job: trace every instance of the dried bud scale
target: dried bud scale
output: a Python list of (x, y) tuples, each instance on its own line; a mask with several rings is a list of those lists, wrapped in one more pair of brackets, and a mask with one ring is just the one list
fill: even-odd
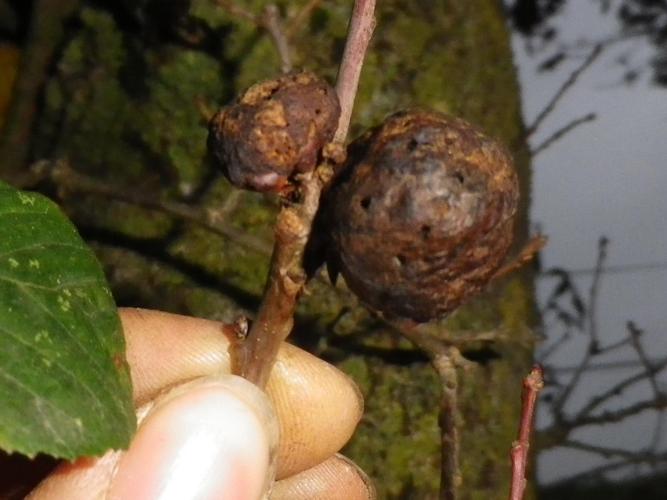
[(331, 194), (329, 216), (334, 248), (334, 264), (344, 276), (349, 287), (368, 305), (382, 312), (423, 322), (445, 315), (483, 287), (501, 264), (511, 244), (514, 214), (518, 204), (518, 182), (509, 155), (501, 146), (464, 121), (433, 112), (410, 111), (398, 113), (388, 118), (383, 125), (354, 144), (350, 169)]
[(310, 72), (290, 74), (255, 84), (247, 90), (233, 103), (220, 110), (212, 119), (209, 125), (209, 149), (230, 182), (238, 187), (259, 191), (280, 191), (294, 174), (312, 170), (316, 166), (321, 149), (333, 138), (340, 113), (340, 107), (335, 90), (325, 81)]

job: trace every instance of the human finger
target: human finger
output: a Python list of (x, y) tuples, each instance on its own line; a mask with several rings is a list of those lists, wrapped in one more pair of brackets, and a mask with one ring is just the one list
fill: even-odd
[(81, 499), (107, 499), (112, 500), (164, 498), (179, 498), (255, 500), (266, 492), (273, 478), (272, 464), (278, 437), (277, 421), (268, 400), (260, 390), (240, 377), (225, 375), (201, 378), (173, 389), (139, 410), (141, 422), (129, 449), (125, 452), (111, 452), (99, 459), (86, 459), (62, 466), (45, 480), (30, 496), (30, 500)]
[(366, 474), (354, 463), (340, 454), (336, 454), (318, 465), (275, 483), (271, 491), (270, 500), (371, 500), (376, 498), (375, 489)]
[[(339, 370), (300, 349), (283, 343), (267, 386), (267, 393), (274, 406), (279, 421), (281, 437), (277, 454), (277, 478), (283, 478), (314, 466), (337, 452), (350, 438), (363, 412), (363, 399), (353, 382)], [(127, 343), (127, 354), (135, 388), (135, 400), (140, 403), (148, 400), (165, 388), (199, 376), (230, 371), (229, 346), (235, 334), (232, 328), (213, 321), (141, 309), (120, 309)]]

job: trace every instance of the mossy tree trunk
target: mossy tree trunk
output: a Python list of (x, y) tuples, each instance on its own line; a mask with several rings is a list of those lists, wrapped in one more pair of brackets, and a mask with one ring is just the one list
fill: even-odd
[[(276, 201), (256, 194), (235, 192), (222, 178), (212, 173), (205, 159), (206, 113), (231, 99), (238, 90), (279, 71), (279, 61), (268, 37), (243, 20), (232, 17), (208, 0), (170, 2), (167, 10), (160, 1), (145, 0), (137, 2), (83, 2), (62, 40), (53, 40), (59, 51), (40, 100), (42, 108), (32, 134), (31, 159), (66, 158), (72, 168), (101, 185), (208, 210), (214, 224), (224, 225), (227, 238), (164, 212), (67, 188), (66, 179), (38, 185), (56, 195), (101, 257), (120, 304), (155, 308), (225, 320), (257, 307), (266, 273)], [(437, 2), (382, 0), (378, 6), (378, 29), (363, 73), (352, 134), (403, 107), (423, 106), (465, 117), (513, 148), (522, 183), (523, 202), (517, 241), (526, 238), (529, 173), (522, 135), (519, 93), (504, 17), (498, 0), (452, 0)], [(435, 498), (439, 479), (438, 383), (426, 359), (356, 303), (342, 284), (334, 288), (317, 278), (300, 305), (293, 340), (334, 363), (354, 377), (366, 395), (367, 410), (357, 434), (345, 451), (374, 478), (381, 498)], [(463, 499), (506, 498), (509, 478), (509, 448), (517, 429), (521, 380), (532, 360), (533, 291), (528, 271), (500, 282), (483, 297), (456, 312), (442, 326), (454, 331), (500, 331), (499, 341), (469, 345), (468, 354), (479, 361), (478, 367), (461, 377)], [(290, 29), (296, 64), (334, 79), (352, 2), (322, 0), (306, 18)], [(288, 19), (295, 15), (307, 0), (277, 2)], [(268, 2), (239, 0), (247, 9), (257, 12)], [(232, 235), (250, 235), (253, 244)]]

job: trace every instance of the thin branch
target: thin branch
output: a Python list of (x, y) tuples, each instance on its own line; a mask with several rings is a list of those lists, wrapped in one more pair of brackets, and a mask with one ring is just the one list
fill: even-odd
[(533, 158), (545, 150), (581, 125), (596, 120), (597, 116), (595, 113), (590, 113), (575, 119), (558, 129), (542, 142), (530, 151)]
[(647, 457), (641, 454), (621, 459), (621, 460), (605, 464), (567, 478), (563, 483), (571, 483), (573, 484), (579, 481), (585, 480), (589, 482), (594, 478), (603, 477), (604, 474), (610, 472), (633, 465), (645, 463), (655, 464), (662, 463), (667, 463), (667, 453), (661, 453)]
[(561, 422), (564, 418), (563, 411), (566, 403), (581, 378), (588, 367), (591, 359), (600, 352), (600, 347), (597, 333), (596, 312), (596, 305), (600, 281), (603, 271), (603, 266), (607, 255), (606, 251), (608, 240), (604, 237), (599, 239), (598, 248), (598, 253), (593, 280), (589, 293), (588, 312), (588, 332), (590, 336), (590, 340), (582, 361), (564, 389), (559, 395), (554, 403), (553, 407), (556, 419)]
[(222, 213), (215, 210), (202, 210), (185, 203), (149, 198), (144, 194), (91, 177), (87, 176), (76, 171), (63, 161), (58, 161), (53, 164), (41, 162), (33, 170), (42, 170), (42, 175), (50, 177), (60, 190), (100, 196), (111, 199), (120, 201), (163, 213), (184, 221), (196, 224), (220, 236), (224, 237), (249, 249), (264, 255), (270, 254), (270, 245), (265, 241), (224, 223)]
[(249, 22), (257, 27), (266, 31), (269, 35), (281, 61), (281, 69), (283, 73), (287, 73), (292, 70), (292, 66), (288, 39), (283, 28), (283, 24), (278, 7), (274, 4), (267, 5), (261, 15), (257, 15), (241, 6), (235, 0), (216, 0), (217, 4), (232, 15)]
[(655, 396), (660, 397), (663, 392), (660, 388), (656, 377), (656, 373), (652, 364), (649, 360), (647, 355), (641, 343), (640, 338), (644, 331), (637, 327), (633, 321), (628, 321), (627, 325), (626, 325), (629, 332), (631, 342), (635, 350), (640, 361), (644, 367)]
[[(632, 376), (616, 384), (607, 390), (594, 397), (582, 408), (578, 411), (576, 416), (572, 420), (576, 423), (591, 413), (597, 408), (610, 399), (619, 395), (625, 390), (633, 385), (644, 381), (648, 375), (645, 370), (640, 373)], [(656, 373), (666, 368), (667, 368), (667, 359), (666, 359), (657, 364), (652, 365), (652, 370)]]
[(577, 81), (581, 74), (595, 61), (602, 51), (604, 45), (598, 44), (593, 49), (588, 56), (578, 68), (576, 68), (564, 82), (544, 108), (538, 115), (530, 126), (526, 128), (525, 137), (526, 139), (536, 132), (541, 124), (549, 115), (554, 110), (556, 105), (567, 92)]
[[(549, 359), (552, 355), (565, 345), (565, 344), (571, 337), (571, 332), (568, 330), (566, 330), (539, 355), (538, 360), (543, 363)], [(572, 367), (570, 371), (574, 371), (578, 370), (579, 366)], [(554, 369), (550, 367), (550, 372)]]
[(356, 0), (348, 30), (348, 36), (337, 78), (336, 90), (338, 95), (341, 107), (341, 112), (337, 129), (334, 138), (335, 143), (344, 144), (347, 136), (353, 109), (353, 104), (357, 91), (364, 58), (376, 24), (374, 13), (376, 0)]
[(599, 294), (600, 283), (603, 272), (603, 268), (607, 255), (607, 248), (609, 241), (606, 237), (602, 236), (598, 242), (598, 254), (596, 262), (595, 270), (589, 294), (588, 310), (589, 328), (589, 334), (592, 342), (591, 347), (595, 354), (600, 350), (600, 343), (597, 325), (597, 301)]
[[(644, 364), (638, 360), (620, 360), (611, 362), (599, 363), (590, 365), (587, 369), (589, 371), (599, 371), (625, 369), (636, 368)], [(667, 358), (655, 358), (649, 360), (654, 372), (658, 372), (667, 365)], [(558, 366), (558, 367), (549, 367), (549, 372), (572, 372), (577, 370), (578, 366)], [(646, 377), (646, 372), (642, 372), (637, 376), (642, 377)]]
[(339, 72), (337, 85), (339, 90), (341, 118), (333, 141), (338, 146), (324, 149), (325, 160), (315, 171), (299, 176), (301, 202), (283, 207), (278, 215), (276, 223), (274, 248), (266, 287), (261, 305), (246, 340), (233, 349), (232, 356), (234, 371), (263, 388), (266, 384), (280, 344), (291, 332), (296, 304), (306, 282), (306, 274), (303, 268), (303, 255), (319, 205), (321, 191), (331, 180), (335, 161), (327, 152), (339, 152), (345, 142), (359, 78), (365, 54), (375, 23), (374, 12), (375, 0), (357, 0), (352, 13), (346, 46)]
[(304, 25), (306, 21), (311, 15), (314, 10), (318, 7), (322, 0), (310, 0), (307, 4), (302, 7), (298, 12), (289, 22), (286, 30), (286, 34), (288, 39), (292, 39), (295, 35), (298, 30)]
[(21, 187), (29, 185), (30, 178), (25, 176), (26, 162), (29, 158), (32, 132), (39, 107), (38, 100), (49, 72), (55, 52), (62, 43), (65, 33), (66, 20), (71, 17), (80, 4), (80, 0), (38, 0), (30, 3), (32, 8), (29, 28), (21, 56), (19, 72), (13, 86), (11, 104), (6, 113), (6, 119), (0, 135), (0, 170), (5, 178), (11, 180), (12, 184)]
[(533, 426), (535, 408), (538, 396), (544, 386), (543, 373), (541, 366), (535, 365), (531, 371), (526, 377), (523, 383), (522, 400), (522, 409), (518, 435), (518, 439), (512, 445), (511, 454), (512, 474), (509, 500), (522, 500), (524, 495), (526, 484), (526, 472), (530, 443), (530, 437)]
[(566, 429), (571, 429), (575, 427), (580, 427), (588, 425), (600, 425), (618, 422), (628, 417), (636, 415), (646, 410), (654, 409), (655, 410), (661, 410), (667, 408), (667, 397), (663, 395), (659, 397), (642, 401), (618, 410), (601, 412), (599, 415), (586, 416), (582, 416), (572, 420), (571, 422), (566, 423)]
[[(667, 268), (667, 261), (657, 261), (639, 264), (631, 264), (612, 266), (606, 266), (603, 271), (603, 275), (617, 274), (634, 273), (658, 271), (664, 272)], [(576, 268), (568, 270), (568, 275), (573, 276), (590, 275), (594, 274), (595, 270), (594, 268)], [(547, 271), (538, 272), (537, 278), (541, 279), (557, 277)]]
[(587, 443), (573, 439), (569, 439), (557, 445), (560, 446), (571, 448), (598, 454), (606, 458), (613, 456), (622, 457), (628, 459), (634, 459), (642, 455), (645, 460), (650, 461), (654, 460), (659, 455), (648, 451), (636, 451), (619, 448), (606, 447)]
[(460, 448), (459, 427), (460, 418), (458, 402), (458, 379), (457, 368), (468, 365), (456, 347), (451, 346), (445, 341), (419, 328), (419, 325), (409, 320), (393, 320), (389, 322), (405, 337), (426, 353), (440, 379), (441, 391), (441, 396), (439, 416), (439, 424), (441, 432), (441, 459), (440, 500), (457, 500), (462, 478), (459, 463)]
[(546, 237), (539, 235), (531, 238), (520, 251), (518, 255), (514, 256), (510, 261), (506, 263), (496, 271), (492, 278), (494, 280), (504, 277), (516, 271), (535, 258), (536, 255), (545, 247), (548, 240)]
[(462, 477), (459, 464), (460, 446), (459, 429), (458, 380), (457, 369), (454, 359), (458, 352), (455, 348), (449, 348), (445, 353), (437, 354), (433, 359), (432, 363), (440, 378), (442, 391), (439, 416), (439, 424), (441, 431), (441, 465), (440, 500), (455, 500), (458, 496), (458, 491), (462, 483)]
[(229, 13), (234, 16), (238, 17), (255, 25), (261, 28), (261, 19), (253, 13), (240, 6), (236, 1), (232, 0), (216, 0), (218, 5), (224, 9)]
[(283, 24), (278, 7), (274, 4), (269, 4), (264, 10), (261, 20), (261, 25), (269, 34), (278, 52), (281, 62), (281, 71), (288, 74), (292, 69), (292, 64), (289, 45), (287, 37), (283, 28)]
[[(628, 330), (631, 343), (636, 352), (639, 359), (645, 370), (654, 394), (655, 399), (659, 399), (663, 394), (658, 382), (655, 371), (651, 363), (641, 342), (641, 337), (644, 331), (637, 327), (633, 321), (628, 321), (626, 326)], [(663, 417), (662, 412), (657, 412), (656, 417), (656, 423), (653, 434), (652, 443), (653, 450), (656, 450), (659, 445), (662, 433), (663, 421)]]

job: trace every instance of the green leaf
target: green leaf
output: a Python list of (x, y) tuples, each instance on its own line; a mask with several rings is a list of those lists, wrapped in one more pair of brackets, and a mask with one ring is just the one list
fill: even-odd
[(55, 204), (40, 195), (18, 191), (0, 181), (0, 448), (10, 452), (19, 452), (31, 457), (38, 453), (69, 459), (103, 454), (107, 449), (126, 448), (136, 427), (129, 372), (124, 355), (124, 340), (116, 307), (99, 264), (74, 227)]

